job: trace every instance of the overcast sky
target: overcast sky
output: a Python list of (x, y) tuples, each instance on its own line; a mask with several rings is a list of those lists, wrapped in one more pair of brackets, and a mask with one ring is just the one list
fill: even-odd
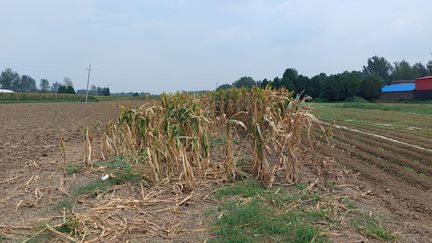
[(216, 84), (229, 83), (246, 75), (258, 80), (280, 76), (286, 68), (293, 67), (303, 74), (312, 76), (321, 72), (334, 73), (350, 70), (360, 70), (370, 56), (376, 55), (383, 56), (392, 62), (405, 59), (411, 63), (420, 61), (424, 63), (432, 58), (432, 0), (310, 0), (237, 0), (130, 0), (126, 1), (114, 0), (0, 0), (0, 69), (10, 67), (22, 74), (28, 74), (37, 79), (46, 78), (50, 81), (62, 81), (65, 75), (73, 80), (76, 88), (84, 88), (87, 76), (86, 66), (91, 63), (94, 67), (90, 83), (100, 86), (109, 86), (112, 92), (129, 91), (147, 91), (153, 93), (165, 91), (214, 89)]

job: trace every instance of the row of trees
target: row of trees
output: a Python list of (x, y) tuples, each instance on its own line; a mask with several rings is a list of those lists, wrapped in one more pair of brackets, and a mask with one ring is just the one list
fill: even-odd
[[(16, 71), (14, 71), (10, 68), (6, 68), (0, 75), (0, 88), (7, 89), (17, 92), (52, 92), (63, 93), (76, 94), (75, 90), (73, 86), (73, 82), (69, 77), (65, 77), (62, 83), (56, 82), (51, 83), (46, 79), (41, 79), (39, 85), (39, 90), (36, 84), (36, 80), (28, 75), (24, 75), (20, 76)], [(90, 91), (89, 89), (89, 94), (94, 95), (100, 95), (109, 96), (110, 92), (109, 88), (105, 87), (103, 88), (92, 85)]]
[(367, 64), (362, 71), (346, 71), (342, 73), (331, 75), (327, 75), (324, 73), (319, 74), (310, 78), (300, 74), (293, 68), (286, 69), (281, 78), (277, 77), (272, 80), (265, 79), (261, 81), (256, 81), (252, 78), (247, 76), (241, 78), (231, 84), (225, 84), (218, 87), (220, 89), (235, 87), (245, 87), (249, 88), (255, 85), (263, 87), (269, 85), (275, 88), (286, 88), (293, 91), (298, 94), (302, 93), (310, 96), (314, 98), (320, 98), (332, 101), (343, 100), (354, 96), (358, 96), (368, 100), (372, 100), (378, 98), (380, 94), (380, 90), (383, 85), (391, 83), (392, 80), (411, 80), (425, 76), (432, 75), (432, 60), (425, 65), (421, 63), (417, 63), (411, 66), (407, 61), (403, 60), (392, 65), (383, 57), (374, 56), (368, 59)]
[[(93, 85), (91, 85), (89, 91), (89, 95), (107, 96), (109, 96), (111, 95), (110, 90), (108, 87), (100, 87)], [(77, 90), (77, 93), (80, 94), (86, 94), (87, 91), (84, 89), (80, 89), (82, 90)]]

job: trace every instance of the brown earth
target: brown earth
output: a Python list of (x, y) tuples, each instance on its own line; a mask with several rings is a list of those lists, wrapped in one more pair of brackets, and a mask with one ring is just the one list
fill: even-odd
[(432, 181), (431, 172), (432, 154), (410, 147), (405, 147), (399, 144), (392, 144), (385, 140), (345, 130), (335, 133), (329, 144), (323, 144), (316, 149), (321, 154), (335, 159), (343, 167), (358, 175), (346, 178), (346, 183), (354, 185), (368, 192), (371, 197), (358, 198), (358, 202), (363, 209), (372, 211), (382, 217), (385, 223), (394, 233), (400, 242), (432, 242)]
[[(0, 106), (0, 216), (0, 232), (13, 235), (12, 229), (30, 229), (44, 217), (56, 217), (51, 214), (40, 213), (66, 195), (59, 192), (62, 161), (59, 148), (61, 136), (65, 139), (68, 162), (82, 163), (84, 151), (83, 138), (83, 128), (88, 127), (94, 132), (96, 137), (100, 135), (107, 121), (117, 118), (120, 110), (117, 105), (139, 105), (137, 101), (116, 101), (84, 104), (80, 103), (10, 104)], [(341, 170), (352, 170), (353, 174), (338, 182), (346, 194), (364, 192), (368, 192), (364, 196), (356, 198), (359, 207), (382, 217), (399, 241), (406, 242), (432, 242), (432, 178), (431, 172), (432, 154), (364, 135), (344, 131), (336, 133), (330, 144), (323, 143), (317, 148), (318, 154), (333, 159), (338, 163), (335, 167)], [(167, 213), (166, 208), (152, 204), (149, 212), (142, 212), (152, 221), (168, 230), (166, 237), (184, 230), (178, 222), (187, 221), (188, 226), (196, 229), (183, 235), (177, 241), (202, 241), (206, 238), (201, 231), (205, 225), (202, 209), (213, 204), (207, 201), (193, 201), (191, 205), (200, 203), (200, 208), (186, 207), (179, 212)], [(174, 195), (166, 188), (162, 188), (159, 195), (150, 198), (168, 202)], [(91, 175), (84, 175), (84, 178), (71, 178), (67, 185), (78, 184), (91, 179)], [(173, 208), (185, 199), (188, 204), (189, 193), (171, 199)], [(347, 239), (360, 239), (350, 237), (348, 231), (333, 240), (343, 242)], [(204, 195), (213, 189), (204, 185), (195, 193)], [(143, 190), (127, 192), (138, 198), (147, 193)], [(406, 137), (397, 133), (394, 138), (404, 138), (410, 141), (416, 136)], [(426, 140), (422, 139), (418, 144), (425, 146)], [(161, 222), (163, 218), (173, 218), (167, 222)], [(148, 228), (156, 227), (148, 221)], [(131, 215), (131, 220), (137, 220), (136, 215)], [(146, 234), (145, 230), (136, 233)], [(99, 202), (105, 202), (103, 198)]]

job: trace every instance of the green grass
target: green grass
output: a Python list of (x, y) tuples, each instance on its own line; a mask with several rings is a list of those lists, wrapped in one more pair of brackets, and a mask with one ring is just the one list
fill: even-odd
[(75, 188), (74, 193), (77, 196), (82, 195), (86, 195), (94, 198), (100, 193), (106, 192), (113, 184), (110, 180), (102, 181), (100, 178), (96, 180), (88, 183), (84, 185), (78, 186), (80, 187)]
[(75, 174), (81, 172), (83, 170), (83, 166), (78, 164), (72, 164), (70, 163), (66, 165), (66, 173), (69, 175)]
[(383, 227), (380, 221), (377, 217), (372, 216), (364, 213), (359, 215), (357, 219), (353, 222), (358, 230), (365, 235), (378, 239), (386, 241), (390, 241), (394, 240), (394, 236), (387, 230)]
[(95, 165), (106, 167), (105, 173), (111, 176), (105, 181), (103, 181), (99, 178), (84, 185), (75, 188), (74, 193), (77, 196), (81, 195), (85, 195), (96, 198), (97, 194), (106, 192), (111, 186), (126, 183), (138, 184), (141, 182), (148, 186), (152, 183), (145, 177), (141, 171), (137, 170), (130, 165), (125, 158), (121, 157), (116, 157), (109, 161), (96, 162)]
[[(224, 201), (223, 205), (216, 211), (210, 211), (206, 214), (223, 215), (219, 218), (215, 217), (213, 225), (214, 229), (214, 236), (209, 242), (261, 242), (265, 241), (288, 242), (308, 242), (312, 241), (323, 242), (329, 241), (322, 231), (315, 224), (315, 223), (327, 220), (325, 213), (308, 207), (309, 204), (317, 202), (320, 197), (314, 193), (298, 193), (301, 191), (296, 187), (277, 187), (268, 190), (254, 180), (248, 179), (223, 186), (212, 194), (213, 197)], [(286, 208), (291, 204), (298, 204), (298, 207), (292, 208)]]
[(262, 194), (266, 192), (265, 188), (260, 184), (254, 180), (251, 179), (247, 180), (243, 180), (239, 182), (226, 185), (226, 186), (220, 188), (212, 194), (215, 198), (220, 199), (227, 196), (235, 196), (235, 195), (243, 197), (251, 197), (256, 196)]
[(310, 242), (314, 240), (318, 242), (325, 242), (326, 238), (320, 234), (320, 230), (316, 227), (310, 224), (310, 220), (320, 216), (313, 213), (293, 212), (277, 213), (268, 208), (268, 206), (260, 202), (256, 199), (251, 200), (253, 201), (243, 204), (237, 204), (231, 201), (226, 203), (222, 206), (223, 216), (214, 223), (216, 229), (214, 233), (218, 236), (209, 242), (261, 242), (268, 240), (279, 242)]
[(74, 201), (68, 198), (65, 198), (63, 199), (59, 201), (58, 201), (56, 205), (54, 205), (52, 209), (55, 210), (60, 210), (64, 208), (65, 209), (72, 209), (73, 205), (74, 205)]
[(345, 108), (362, 109), (366, 109), (386, 111), (392, 111), (412, 113), (423, 114), (432, 114), (432, 104), (417, 103), (413, 103), (409, 104), (405, 103), (363, 103), (351, 102), (349, 103), (333, 103), (335, 104), (329, 103), (328, 105), (335, 108)]

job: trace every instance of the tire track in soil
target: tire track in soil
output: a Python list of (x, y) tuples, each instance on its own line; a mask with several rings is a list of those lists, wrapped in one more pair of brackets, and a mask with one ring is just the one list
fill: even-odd
[(380, 146), (380, 144), (366, 139), (359, 139), (359, 137), (354, 138), (350, 137), (342, 136), (335, 136), (332, 138), (340, 142), (339, 144), (349, 144), (355, 148), (367, 154), (375, 156), (375, 158), (389, 162), (394, 162), (391, 164), (395, 164), (402, 167), (407, 167), (411, 168), (417, 172), (427, 174), (428, 176), (432, 176), (432, 167), (430, 166), (414, 162), (412, 160), (410, 157), (406, 157), (401, 153), (397, 150), (393, 149), (389, 150), (385, 150), (381, 149), (385, 146)]
[(432, 188), (432, 180), (422, 179), (424, 178), (419, 177), (417, 173), (410, 171), (406, 170), (401, 166), (385, 160), (369, 153), (361, 150), (357, 147), (352, 147), (354, 146), (336, 140), (334, 143), (337, 149), (345, 151), (351, 158), (355, 158), (370, 166), (374, 168), (378, 168), (387, 172), (394, 176), (394, 180), (403, 181), (407, 184), (418, 187), (420, 186), (425, 189)]
[(397, 180), (398, 174), (394, 171), (372, 166), (366, 161), (352, 156), (344, 150), (335, 148), (327, 144), (322, 144), (317, 148), (317, 152), (321, 155), (334, 158), (338, 163), (355, 172), (360, 172), (358, 177), (347, 178), (347, 183), (357, 185), (361, 185), (366, 190), (371, 190), (372, 199), (363, 199), (367, 202), (363, 202), (371, 211), (381, 211), (380, 207), (384, 207), (386, 213), (381, 214), (386, 224), (390, 225), (393, 230), (405, 229), (405, 233), (411, 235), (408, 241), (429, 242), (432, 237), (432, 192), (419, 187), (415, 184), (409, 183), (405, 180)]
[[(432, 158), (432, 150), (415, 145), (371, 133), (339, 126), (341, 130), (348, 132), (348, 137), (334, 131), (334, 140), (329, 144), (320, 144), (316, 151), (321, 155), (334, 158), (337, 162), (347, 168), (359, 173), (358, 178), (347, 178), (347, 182), (357, 185), (363, 185), (367, 190), (371, 190), (373, 197), (372, 201), (366, 202), (366, 206), (379, 211), (379, 208), (383, 205), (385, 209), (384, 218), (385, 222), (390, 224), (393, 229), (398, 231), (404, 228), (410, 235), (408, 241), (431, 242), (432, 236), (432, 180), (428, 178), (422, 178), (416, 173), (403, 167), (411, 168), (416, 171), (431, 173), (430, 162), (429, 158)], [(420, 155), (415, 156), (422, 164), (411, 162), (410, 157), (414, 152), (409, 150), (422, 151)], [(380, 149), (387, 153), (380, 153)]]
[[(337, 124), (342, 124), (339, 126), (352, 129), (359, 130), (363, 132), (367, 131), (370, 133), (399, 141), (402, 141), (408, 144), (414, 145), (428, 149), (432, 151), (432, 144), (430, 141), (432, 138), (430, 135), (424, 136), (415, 135), (410, 133), (405, 130), (396, 130), (393, 128), (391, 129), (383, 127), (381, 128), (366, 125), (362, 124), (355, 124), (342, 121), (336, 120)], [(328, 119), (323, 119), (323, 124), (330, 124), (334, 120)]]
[(347, 130), (345, 131), (337, 132), (335, 137), (344, 137), (355, 136), (355, 138), (365, 144), (372, 146), (383, 149), (385, 151), (396, 153), (398, 155), (402, 155), (401, 157), (406, 159), (413, 160), (424, 165), (428, 166), (429, 169), (431, 164), (432, 166), (432, 162), (428, 157), (432, 157), (432, 153), (420, 149), (408, 147), (402, 144), (393, 142), (378, 138), (372, 137), (366, 135), (362, 135), (358, 136), (360, 134)]
[[(427, 140), (428, 144), (422, 144), (414, 143), (414, 144), (406, 142), (401, 141), (394, 138), (388, 137), (381, 135), (352, 128), (349, 128), (345, 126), (335, 125), (336, 128), (341, 129), (347, 130), (358, 133), (371, 136), (382, 139), (392, 142), (401, 144), (410, 147), (426, 151), (432, 153), (432, 145), (430, 141), (431, 140)], [(322, 122), (321, 123), (321, 124), (329, 126), (331, 125), (330, 123)], [(424, 147), (422, 146), (427, 145)], [(375, 129), (370, 129), (373, 130)]]

